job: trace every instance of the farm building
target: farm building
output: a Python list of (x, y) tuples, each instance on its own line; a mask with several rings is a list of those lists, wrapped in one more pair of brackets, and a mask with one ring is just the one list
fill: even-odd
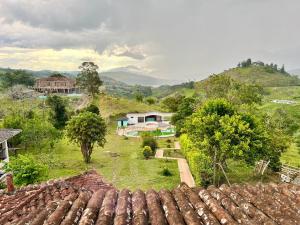
[(51, 75), (53, 76), (37, 79), (34, 88), (35, 90), (40, 92), (47, 93), (72, 93), (76, 91), (77, 89), (75, 80), (59, 74), (57, 74)]
[(129, 125), (145, 125), (151, 123), (155, 123), (159, 124), (160, 123), (169, 123), (170, 120), (173, 114), (173, 113), (153, 112), (149, 112), (145, 113), (128, 113), (125, 118), (120, 118), (118, 121), (118, 127), (126, 127)]
[(0, 129), (0, 169), (1, 167), (1, 161), (8, 162), (9, 160), (9, 150), (7, 141), (11, 138), (15, 136), (21, 132), (21, 130), (17, 129)]

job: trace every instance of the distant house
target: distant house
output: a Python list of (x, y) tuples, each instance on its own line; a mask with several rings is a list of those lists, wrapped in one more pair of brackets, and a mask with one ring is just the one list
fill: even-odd
[(1, 161), (8, 162), (9, 160), (9, 150), (7, 142), (9, 139), (15, 136), (21, 132), (21, 130), (19, 129), (0, 129), (0, 169), (1, 167)]
[(39, 92), (48, 93), (72, 93), (76, 91), (76, 84), (75, 80), (59, 74), (57, 74), (51, 75), (53, 76), (37, 79), (35, 84), (34, 89)]
[(173, 113), (152, 112), (151, 112), (146, 112), (148, 113), (128, 113), (125, 118), (120, 118), (118, 121), (118, 127), (126, 127), (132, 125), (146, 125), (150, 123), (157, 124), (164, 123), (168, 124), (173, 114)]

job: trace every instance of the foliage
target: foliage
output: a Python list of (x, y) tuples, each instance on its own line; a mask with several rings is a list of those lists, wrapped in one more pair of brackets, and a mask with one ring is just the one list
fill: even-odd
[(188, 98), (184, 98), (180, 104), (179, 104), (177, 112), (173, 115), (171, 119), (171, 123), (176, 126), (176, 134), (178, 137), (181, 133), (184, 126), (185, 119), (191, 115), (192, 115), (195, 109), (196, 101), (196, 99), (191, 97), (186, 97)]
[(244, 159), (247, 163), (254, 164), (255, 161), (261, 159), (270, 160), (272, 169), (277, 170), (281, 153), (286, 147), (285, 142), (281, 145), (273, 138), (273, 134), (269, 128), (264, 122), (252, 115), (245, 113), (238, 113), (231, 103), (223, 99), (215, 99), (207, 102), (195, 113), (188, 119), (186, 128), (188, 136), (198, 149), (203, 150), (210, 158), (214, 164), (215, 171), (219, 170), (219, 165), (226, 169), (226, 160), (230, 158), (240, 159)]
[(149, 97), (145, 99), (145, 102), (150, 105), (151, 105), (155, 104), (157, 100), (156, 99), (152, 97)]
[(161, 173), (162, 173), (163, 176), (172, 176), (172, 174), (168, 168), (167, 166), (163, 166), (165, 167), (163, 168)]
[(145, 159), (149, 159), (152, 155), (153, 157), (153, 152), (150, 146), (145, 146), (144, 145), (143, 150), (142, 152)]
[(59, 131), (55, 128), (48, 122), (44, 121), (40, 118), (35, 118), (31, 119), (28, 119), (24, 121), (21, 127), (22, 130), (21, 135), (21, 142), (25, 149), (27, 149), (30, 147), (36, 149), (42, 149), (47, 146), (48, 146), (53, 149), (54, 144), (59, 140), (61, 136), (61, 132)]
[[(10, 114), (6, 116), (5, 115), (3, 122), (3, 127), (9, 129), (21, 129), (23, 125), (24, 119), (18, 114)], [(17, 135), (8, 141), (13, 145), (18, 145), (20, 144), (22, 140), (21, 139), (21, 134), (19, 134)]]
[(141, 92), (136, 92), (135, 94), (135, 98), (137, 102), (143, 102), (143, 99), (144, 97)]
[(213, 75), (208, 78), (203, 84), (207, 98), (225, 98), (229, 101), (235, 104), (250, 104), (255, 103), (260, 104), (262, 101), (262, 96), (264, 92), (263, 88), (260, 86), (255, 84), (251, 84), (241, 83), (236, 81), (229, 76), (225, 75)]
[(162, 100), (162, 106), (170, 112), (176, 112), (178, 109), (178, 107), (183, 100), (184, 98), (185, 97), (179, 94), (175, 94), (177, 95), (167, 97)]
[(98, 115), (100, 114), (100, 110), (99, 109), (96, 105), (92, 104), (91, 104), (83, 110), (85, 110), (85, 111), (94, 113)]
[(80, 145), (82, 154), (85, 162), (89, 164), (91, 160), (91, 156), (93, 149), (94, 145), (96, 142), (99, 146), (103, 147), (106, 141), (105, 136), (107, 131), (105, 122), (102, 117), (94, 113), (88, 112), (83, 112), (71, 118), (71, 119), (68, 123), (66, 128), (67, 132), (67, 136), (69, 140)]
[(11, 87), (15, 85), (18, 85), (33, 86), (35, 82), (33, 75), (23, 70), (16, 70), (14, 71), (9, 71), (0, 75), (0, 83), (1, 83), (3, 87), (8, 88), (6, 87)]
[(5, 164), (5, 171), (8, 172), (12, 172), (14, 176), (14, 182), (18, 185), (26, 185), (35, 183), (39, 181), (45, 176), (47, 171), (47, 167), (37, 162), (33, 157), (22, 155), (18, 155), (18, 157), (14, 158), (11, 159), (9, 163)]
[(142, 136), (142, 147), (149, 146), (151, 147), (149, 148), (153, 149), (151, 150), (155, 152), (158, 147), (157, 141), (156, 141), (154, 137), (146, 133), (145, 132)]
[(182, 134), (180, 137), (181, 152), (185, 157), (189, 165), (191, 172), (192, 173), (196, 183), (199, 185), (207, 186), (212, 183), (212, 162), (210, 158), (203, 152), (205, 151), (198, 150), (193, 144), (186, 134)]
[(53, 125), (56, 129), (61, 129), (65, 127), (67, 120), (68, 122), (68, 117), (66, 107), (66, 103), (63, 98), (57, 95), (52, 95), (54, 96), (48, 96), (46, 103), (51, 109), (50, 114), (50, 120)]
[(97, 71), (98, 67), (95, 63), (91, 62), (83, 62), (81, 66), (79, 68), (81, 71), (77, 77), (76, 80), (77, 85), (81, 88), (87, 91), (87, 93), (93, 96), (93, 97), (97, 94), (99, 93), (99, 88), (102, 84), (103, 83), (101, 80)]

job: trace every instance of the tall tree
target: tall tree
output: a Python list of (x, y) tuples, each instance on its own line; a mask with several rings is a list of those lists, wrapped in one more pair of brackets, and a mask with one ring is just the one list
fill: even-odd
[(94, 113), (90, 112), (83, 112), (71, 118), (71, 119), (68, 123), (66, 130), (67, 130), (67, 136), (69, 140), (79, 145), (80, 145), (81, 151), (85, 162), (89, 164), (91, 160), (91, 156), (93, 149), (94, 145), (96, 142), (99, 146), (103, 147), (106, 141), (105, 136), (107, 131), (105, 122), (102, 117)]
[(60, 129), (64, 128), (68, 119), (68, 117), (66, 107), (66, 103), (62, 97), (55, 95), (51, 96), (49, 96), (46, 101), (46, 104), (51, 107), (50, 116), (50, 120), (55, 128)]
[(93, 62), (83, 62), (81, 66), (79, 68), (81, 71), (77, 77), (76, 80), (78, 86), (83, 89), (87, 91), (88, 94), (94, 96), (99, 93), (99, 88), (102, 84), (103, 83), (99, 76), (98, 71), (97, 71), (99, 67)]

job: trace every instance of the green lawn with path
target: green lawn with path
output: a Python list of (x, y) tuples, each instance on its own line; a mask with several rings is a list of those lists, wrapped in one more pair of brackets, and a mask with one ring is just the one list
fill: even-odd
[[(180, 181), (177, 162), (173, 161), (167, 161), (153, 158), (148, 160), (143, 159), (141, 152), (141, 139), (137, 138), (132, 138), (126, 139), (115, 134), (115, 127), (110, 125), (109, 133), (107, 136), (107, 142), (104, 148), (96, 147), (95, 148), (92, 155), (92, 162), (88, 165), (83, 162), (81, 153), (79, 147), (73, 144), (70, 144), (66, 139), (62, 139), (57, 145), (53, 154), (54, 162), (54, 166), (50, 170), (48, 179), (68, 176), (78, 174), (88, 169), (95, 169), (104, 177), (105, 181), (112, 183), (118, 188), (128, 188), (132, 190), (135, 190), (139, 188), (145, 190), (152, 188), (157, 189), (166, 188), (170, 189), (178, 185)], [(161, 175), (161, 171), (166, 165), (173, 175), (167, 177)]]

